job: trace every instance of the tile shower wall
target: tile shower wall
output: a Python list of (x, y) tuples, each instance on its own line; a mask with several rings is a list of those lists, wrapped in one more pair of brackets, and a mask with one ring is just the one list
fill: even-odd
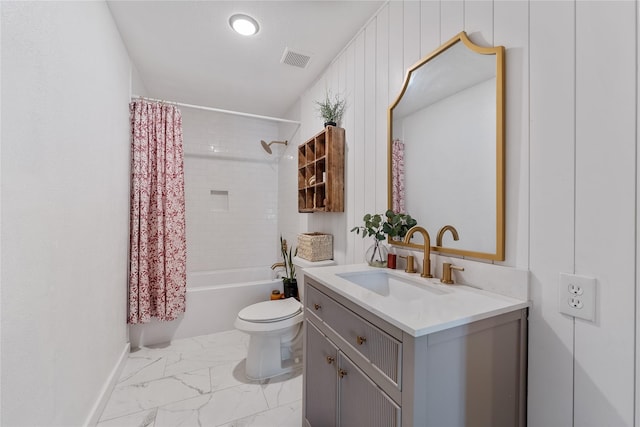
[(183, 122), (187, 242), (187, 272), (193, 272), (270, 265), (278, 258), (278, 231), (277, 227), (278, 191), (278, 160), (284, 146), (272, 146), (274, 155), (268, 155), (261, 147), (260, 140), (270, 141), (277, 139), (279, 130), (276, 122), (182, 107)]

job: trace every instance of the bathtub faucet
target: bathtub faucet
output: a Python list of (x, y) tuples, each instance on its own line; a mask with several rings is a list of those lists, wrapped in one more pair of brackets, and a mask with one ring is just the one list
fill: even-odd
[(284, 268), (285, 266), (286, 265), (282, 262), (277, 262), (279, 263), (274, 263), (271, 267), (272, 270), (274, 270), (279, 267), (280, 267)]

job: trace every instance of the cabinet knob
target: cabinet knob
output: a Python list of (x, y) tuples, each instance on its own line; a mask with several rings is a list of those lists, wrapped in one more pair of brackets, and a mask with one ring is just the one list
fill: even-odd
[(338, 373), (340, 377), (341, 378), (342, 378), (347, 375), (347, 371), (346, 371), (342, 369), (341, 368), (338, 372)]
[(358, 345), (361, 345), (365, 343), (366, 341), (366, 337), (361, 336), (357, 336), (357, 341)]
[(315, 310), (318, 310), (322, 307), (318, 304), (315, 304), (313, 305)]
[(331, 356), (326, 356), (326, 361), (328, 364), (332, 364), (335, 360), (335, 358)]

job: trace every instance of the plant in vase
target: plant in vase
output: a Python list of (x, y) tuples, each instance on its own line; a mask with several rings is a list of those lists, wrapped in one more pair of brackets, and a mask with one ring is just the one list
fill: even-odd
[(297, 254), (297, 247), (292, 254), (292, 249), (288, 248), (287, 241), (280, 236), (281, 250), (284, 262), (285, 272), (285, 277), (283, 277), (283, 286), (285, 298), (293, 297), (298, 299), (298, 291), (295, 267), (293, 263), (293, 259)]
[(367, 214), (363, 216), (364, 226), (357, 226), (351, 229), (351, 232), (362, 233), (363, 238), (372, 236), (374, 238), (374, 242), (365, 253), (366, 262), (371, 266), (380, 267), (386, 267), (388, 250), (384, 245), (379, 243), (386, 238), (383, 230), (385, 222), (382, 214)]
[(346, 105), (345, 100), (340, 98), (337, 94), (332, 97), (331, 92), (327, 91), (325, 94), (325, 99), (322, 101), (315, 101), (319, 114), (324, 120), (325, 127), (329, 125), (336, 126), (341, 121)]
[(383, 225), (383, 232), (387, 234), (392, 240), (402, 240), (405, 236), (410, 228), (417, 225), (417, 221), (408, 214), (400, 213), (396, 213), (390, 209), (385, 212), (386, 220)]

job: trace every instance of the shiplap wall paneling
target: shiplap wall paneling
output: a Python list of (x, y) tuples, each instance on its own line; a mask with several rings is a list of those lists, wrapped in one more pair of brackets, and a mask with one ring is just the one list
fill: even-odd
[(464, 8), (464, 29), (467, 33), (473, 42), (481, 46), (494, 46), (493, 38), (494, 22), (494, 5), (492, 1), (481, 0), (479, 1), (466, 1)]
[(376, 201), (378, 194), (376, 186), (376, 175), (380, 172), (376, 170), (376, 158), (383, 153), (377, 153), (376, 134), (376, 122), (378, 119), (376, 116), (376, 20), (374, 19), (366, 27), (364, 33), (365, 37), (364, 44), (364, 130), (363, 138), (364, 174), (365, 213), (377, 213)]
[(506, 251), (504, 265), (515, 266), (519, 268), (529, 268), (529, 99), (529, 8), (526, 2), (497, 1), (493, 4), (494, 22), (494, 45), (505, 46), (506, 77), (505, 92), (505, 144), (506, 182), (505, 195), (506, 199), (505, 238)]
[[(354, 159), (354, 170), (355, 174), (353, 186), (351, 189), (355, 194), (355, 200), (354, 209), (356, 217), (356, 225), (363, 225), (362, 220), (362, 216), (366, 213), (365, 190), (365, 143), (364, 139), (365, 131), (365, 81), (364, 77), (365, 69), (365, 35), (362, 31), (356, 39), (354, 52), (355, 56), (354, 81), (354, 91), (355, 97), (353, 106), (355, 115), (354, 130), (355, 135), (352, 143)], [(369, 239), (363, 239), (359, 238), (357, 241), (355, 254), (356, 260), (364, 260), (365, 243), (370, 244)]]
[[(635, 426), (640, 426), (640, 375), (637, 373), (640, 366), (640, 316), (638, 316), (638, 309), (640, 306), (640, 292), (638, 292), (638, 286), (640, 259), (640, 239), (636, 239), (636, 256), (635, 261), (636, 271), (635, 275), (636, 291), (636, 319), (635, 348), (635, 364), (636, 368), (635, 383)], [(640, 62), (640, 31), (636, 31), (636, 99), (640, 99), (640, 67), (637, 66)], [(640, 172), (636, 174), (636, 228), (640, 221)], [(640, 110), (636, 103), (636, 145), (638, 140), (638, 123), (640, 123)], [(640, 150), (636, 149), (636, 171), (638, 172), (638, 165), (640, 165)], [(637, 22), (640, 22), (640, 6), (638, 6), (636, 12)]]
[[(381, 211), (379, 200), (386, 194), (386, 165), (382, 167), (381, 157), (386, 154), (385, 114), (381, 114), (385, 94), (390, 104), (397, 97), (407, 67), (464, 28), (478, 44), (505, 45), (507, 53), (506, 132), (507, 154), (507, 258), (504, 264), (531, 269), (531, 299), (529, 365), (529, 426), (631, 424), (633, 402), (633, 298), (627, 298), (622, 305), (615, 297), (634, 291), (635, 181), (635, 108), (637, 43), (635, 39), (637, 12), (635, 2), (598, 2), (428, 1), (419, 2), (419, 28), (411, 29), (417, 2), (391, 1), (341, 55), (344, 61), (344, 89), (349, 105), (343, 124), (347, 131), (347, 192), (346, 227), (335, 219), (323, 223), (335, 234), (348, 233), (344, 257), (347, 262), (361, 262), (369, 241), (347, 232), (369, 211)], [(592, 325), (557, 313), (558, 273), (574, 271), (599, 277), (598, 321)], [(375, 140), (375, 159), (366, 154), (372, 133)], [(343, 86), (342, 80), (335, 81), (329, 70), (324, 84)], [(376, 165), (373, 185), (367, 180), (371, 160)], [(574, 424), (574, 330), (576, 342), (575, 415)], [(419, 57), (411, 58), (415, 41), (419, 40)], [(303, 104), (303, 121), (314, 120)], [(581, 67), (575, 68), (576, 54)], [(302, 103), (312, 102), (315, 94)]]
[(426, 0), (422, 0), (420, 10), (421, 18), (421, 31), (420, 35), (421, 39), (421, 59), (436, 49), (442, 44), (440, 38), (440, 1)]
[(379, 11), (376, 20), (376, 85), (375, 89), (376, 103), (376, 133), (375, 150), (377, 154), (375, 162), (376, 177), (376, 189), (377, 194), (375, 212), (385, 212), (388, 206), (387, 195), (387, 152), (388, 148), (387, 133), (387, 113), (390, 102), (389, 89), (389, 72), (388, 68), (389, 58), (389, 14), (388, 7)]
[(403, 9), (403, 23), (402, 27), (403, 32), (404, 46), (403, 60), (405, 75), (407, 69), (414, 65), (421, 57), (421, 23), (420, 21), (421, 15), (420, 11), (421, 5), (420, 1), (405, 1)]
[(441, 10), (441, 44), (447, 41), (464, 29), (464, 15), (465, 3), (460, 0), (450, 0), (445, 1), (441, 1), (440, 12)]
[[(347, 226), (349, 220), (348, 216), (349, 208), (348, 186), (347, 182), (348, 178), (348, 148), (347, 150), (348, 139), (345, 142), (345, 169), (344, 173), (345, 185), (345, 213), (336, 213), (329, 216), (337, 224), (334, 228), (333, 222), (325, 226), (322, 231), (333, 233), (334, 251), (334, 259), (339, 260), (342, 262), (347, 262), (347, 257), (349, 245), (349, 237), (347, 232), (341, 232), (338, 230), (351, 230)], [(337, 93), (341, 95), (348, 105), (348, 97), (346, 65), (348, 61), (344, 52), (337, 60), (334, 65), (337, 76)], [(345, 130), (346, 137), (346, 114), (345, 114), (341, 125)]]
[[(531, 298), (534, 302), (530, 310), (529, 325), (528, 394), (528, 426), (536, 427), (572, 425), (573, 365), (573, 320), (558, 313), (558, 286), (559, 272), (573, 272), (574, 232), (574, 109), (574, 7), (572, 2), (530, 2), (530, 9), (530, 160), (530, 260)], [(508, 210), (507, 219), (515, 214)], [(508, 127), (512, 124), (507, 114)]]
[[(313, 135), (314, 135), (313, 130), (316, 120), (314, 107), (311, 106), (315, 98), (311, 93), (305, 93), (301, 100), (302, 107), (301, 110), (301, 122), (300, 133), (301, 137), (298, 145), (305, 141)], [(310, 221), (313, 215), (307, 214), (298, 214), (298, 221), (300, 226), (300, 230), (311, 230)], [(296, 163), (298, 158), (297, 149), (295, 150)], [(295, 178), (297, 183), (297, 172)], [(297, 208), (297, 201), (296, 206)]]
[(389, 38), (388, 42), (389, 58), (388, 68), (389, 76), (389, 91), (392, 101), (395, 100), (400, 91), (406, 70), (404, 66), (404, 32), (403, 28), (404, 14), (404, 6), (402, 1), (393, 1), (389, 3)]
[(575, 372), (574, 387), (575, 397), (574, 418), (576, 426), (633, 426), (634, 364), (634, 325), (635, 259), (635, 203), (636, 91), (635, 56), (636, 6), (634, 2), (576, 2), (576, 206), (575, 273), (598, 278), (596, 322), (575, 320)]
[(354, 128), (355, 116), (354, 112), (355, 96), (354, 90), (355, 80), (355, 45), (352, 43), (343, 54), (345, 65), (344, 73), (345, 75), (345, 91), (347, 107), (345, 113), (344, 123), (346, 138), (346, 156), (345, 165), (346, 169), (345, 190), (345, 214), (347, 218), (347, 229), (342, 231), (349, 234), (347, 239), (346, 258), (347, 262), (356, 263), (361, 260), (355, 258), (356, 248), (361, 248), (361, 238), (353, 233), (348, 232), (354, 227), (360, 225), (357, 217), (355, 208), (356, 204), (355, 179), (355, 150), (353, 143), (355, 135)]
[[(339, 262), (344, 262), (346, 254), (345, 249), (347, 237), (345, 233), (340, 230), (346, 229), (346, 216), (342, 213), (322, 213), (310, 215), (309, 231), (316, 232), (324, 232), (333, 234), (334, 259)], [(316, 99), (322, 99), (328, 91), (333, 96), (338, 95), (342, 97), (346, 97), (345, 76), (344, 69), (345, 55), (343, 54), (336, 58), (327, 70), (322, 79), (317, 82), (315, 86)], [(323, 124), (319, 124), (317, 129), (314, 134), (318, 132)], [(345, 161), (345, 168), (349, 167), (346, 159)], [(341, 127), (345, 126), (344, 117)]]

